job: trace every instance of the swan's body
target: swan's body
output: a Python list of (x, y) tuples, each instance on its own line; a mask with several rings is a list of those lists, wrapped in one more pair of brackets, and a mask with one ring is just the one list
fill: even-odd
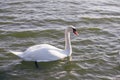
[(11, 51), (12, 53), (18, 56), (24, 60), (27, 61), (31, 61), (44, 62), (53, 61), (67, 57), (68, 56), (64, 53), (67, 53), (63, 50), (47, 44), (42, 44), (40, 45), (36, 45), (29, 48), (24, 52), (17, 52)]
[(77, 33), (75, 28), (73, 27), (68, 27), (65, 31), (65, 50), (60, 49), (55, 47), (48, 44), (46, 44), (36, 45), (29, 48), (25, 51), (23, 52), (19, 52), (9, 51), (12, 53), (16, 55), (26, 61), (30, 61), (43, 62), (53, 61), (57, 60), (62, 59), (68, 56), (71, 56), (72, 51), (70, 39), (70, 32), (72, 31), (77, 35), (79, 34)]

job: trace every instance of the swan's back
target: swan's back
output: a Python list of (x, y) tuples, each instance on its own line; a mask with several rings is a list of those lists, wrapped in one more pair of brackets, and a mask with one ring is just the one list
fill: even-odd
[(37, 50), (48, 49), (59, 49), (55, 47), (47, 44), (39, 44), (41, 45), (36, 45), (29, 48), (24, 52), (32, 52)]

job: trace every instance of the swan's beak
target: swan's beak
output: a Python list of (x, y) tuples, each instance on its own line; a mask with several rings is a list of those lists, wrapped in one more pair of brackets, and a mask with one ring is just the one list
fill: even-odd
[(75, 28), (71, 28), (73, 29), (73, 33), (78, 36), (79, 35), (76, 29)]
[(73, 32), (73, 33), (78, 36), (80, 34), (76, 31)]

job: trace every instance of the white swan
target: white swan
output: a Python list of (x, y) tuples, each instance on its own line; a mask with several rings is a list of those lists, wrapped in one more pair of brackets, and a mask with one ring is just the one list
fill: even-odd
[(60, 49), (48, 44), (42, 44), (33, 46), (29, 48), (25, 51), (24, 52), (20, 52), (10, 51), (12, 53), (23, 59), (25, 61), (35, 61), (36, 63), (39, 62), (45, 62), (58, 60), (66, 57), (71, 56), (72, 51), (70, 39), (70, 32), (72, 32), (76, 35), (78, 35), (77, 31), (76, 31), (75, 27), (71, 26), (72, 27), (68, 27), (65, 31), (65, 50)]

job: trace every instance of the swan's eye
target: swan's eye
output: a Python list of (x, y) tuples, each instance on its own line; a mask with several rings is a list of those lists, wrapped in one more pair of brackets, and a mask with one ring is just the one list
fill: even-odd
[(76, 29), (73, 28), (73, 32), (76, 32)]

